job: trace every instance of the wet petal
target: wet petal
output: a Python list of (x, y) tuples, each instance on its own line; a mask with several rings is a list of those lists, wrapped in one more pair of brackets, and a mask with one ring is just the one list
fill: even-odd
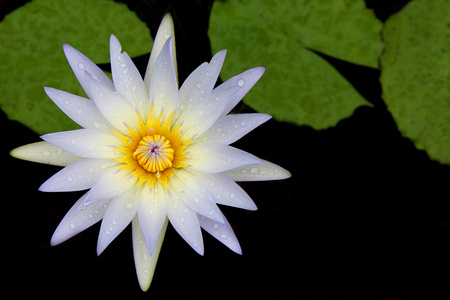
[(106, 161), (103, 159), (82, 159), (69, 165), (48, 179), (39, 189), (40, 191), (49, 192), (54, 192), (77, 191), (91, 188), (98, 178), (104, 173), (106, 169), (117, 164), (111, 161)]
[(134, 253), (135, 266), (138, 279), (140, 286), (143, 291), (147, 291), (151, 283), (156, 265), (162, 245), (168, 224), (168, 219), (165, 220), (158, 238), (152, 255), (149, 255), (143, 236), (141, 232), (139, 221), (136, 215), (132, 222), (133, 253)]
[(209, 143), (207, 144), (196, 144), (191, 146), (186, 150), (190, 152), (188, 157), (184, 161), (188, 163), (193, 169), (207, 173), (217, 173), (240, 167), (247, 165), (260, 163), (262, 160), (251, 154), (236, 148), (227, 145), (215, 143)]
[(137, 108), (137, 109), (145, 121), (149, 110), (150, 104), (147, 91), (142, 78), (138, 70), (126, 52), (121, 53), (121, 45), (117, 38), (113, 35), (110, 36), (110, 46), (111, 66), (113, 79), (116, 91), (121, 94), (130, 101), (133, 107)]
[(238, 254), (243, 254), (239, 243), (231, 226), (228, 222), (224, 216), (224, 223), (219, 223), (203, 216), (199, 215), (200, 226), (211, 235), (230, 249)]
[(167, 218), (166, 215), (166, 199), (168, 195), (164, 189), (157, 189), (149, 190), (148, 186), (142, 188), (140, 199), (138, 214), (140, 222), (141, 231), (147, 248), (150, 255), (152, 255), (160, 233)]
[(77, 201), (67, 213), (56, 229), (51, 239), (51, 245), (54, 246), (59, 244), (67, 240), (82, 231), (93, 225), (101, 220), (108, 206), (110, 199), (104, 200), (82, 208), (80, 211), (79, 207), (83, 202), (87, 194), (85, 194)]
[(157, 59), (152, 72), (152, 77), (150, 81), (149, 93), (149, 97), (154, 104), (154, 108), (155, 116), (163, 111), (166, 117), (172, 113), (177, 108), (178, 89), (178, 85), (173, 57), (173, 45), (172, 41), (173, 37), (171, 37), (166, 42)]
[(205, 254), (204, 253), (203, 239), (202, 236), (199, 221), (196, 212), (189, 208), (182, 200), (169, 197), (167, 202), (167, 214), (171, 224), (175, 229), (181, 236), (195, 251), (201, 255)]
[(122, 154), (113, 147), (116, 145), (120, 145), (121, 141), (111, 133), (93, 129), (81, 129), (70, 131), (47, 134), (41, 137), (44, 140), (54, 145), (81, 157), (92, 158), (102, 158), (106, 159), (111, 158), (116, 158)]
[(129, 171), (118, 171), (118, 167), (114, 167), (106, 170), (99, 178), (88, 193), (82, 206), (88, 205), (92, 203), (106, 199), (111, 199), (120, 195), (131, 189), (133, 190), (137, 179), (130, 176), (131, 172)]
[(136, 110), (132, 105), (122, 94), (118, 93), (103, 85), (96, 80), (89, 73), (85, 73), (88, 79), (88, 85), (90, 86), (93, 99), (97, 107), (101, 113), (109, 122), (113, 127), (121, 132), (126, 134), (128, 133), (127, 126), (131, 126), (132, 128), (137, 129), (139, 124)]
[(222, 115), (223, 116), (229, 113), (237, 104), (247, 93), (251, 89), (264, 73), (265, 69), (264, 67), (258, 67), (246, 71), (229, 79), (223, 83), (214, 90), (220, 91), (229, 89), (231, 87), (239, 87), (239, 90), (234, 96), (228, 103), (225, 109), (223, 110)]
[(83, 158), (79, 156), (66, 151), (52, 144), (45, 141), (41, 141), (26, 145), (13, 149), (10, 153), (10, 155), (16, 158), (30, 161), (35, 162), (59, 166), (66, 166)]
[[(170, 14), (166, 14), (162, 20), (155, 37), (146, 71), (144, 79), (145, 87), (149, 90), (152, 73), (156, 61), (162, 49), (166, 42), (170, 37), (174, 36), (174, 27), (172, 18)], [(175, 38), (172, 38), (172, 60), (174, 64), (175, 74), (178, 79), (176, 60), (175, 42)]]
[(100, 255), (111, 242), (124, 230), (136, 215), (139, 202), (139, 198), (133, 190), (131, 190), (111, 200), (104, 215), (99, 234), (97, 246), (97, 254)]
[(93, 101), (79, 96), (75, 95), (59, 90), (47, 87), (44, 87), (45, 92), (52, 100), (65, 114), (82, 127), (86, 128), (99, 129), (103, 126), (110, 126), (109, 123), (103, 116), (98, 109)]
[(262, 160), (262, 163), (258, 164), (244, 166), (224, 172), (228, 176), (232, 179), (236, 181), (259, 181), (276, 180), (285, 179), (291, 177), (290, 172), (279, 166), (270, 162)]
[(224, 116), (220, 118), (204, 133), (198, 137), (198, 141), (205, 142), (230, 144), (238, 140), (245, 135), (263, 123), (269, 120), (271, 117), (270, 115), (258, 113), (253, 113), (251, 114), (236, 114)]
[(63, 48), (67, 59), (75, 75), (86, 93), (90, 99), (93, 99), (90, 91), (90, 87), (88, 86), (85, 74), (85, 71), (89, 72), (91, 75), (103, 85), (114, 91), (114, 86), (112, 82), (109, 78), (99, 67), (83, 54), (74, 48), (69, 45), (64, 44)]
[(204, 173), (192, 170), (188, 170), (193, 178), (204, 186), (209, 192), (213, 197), (214, 201), (218, 204), (230, 206), (248, 210), (256, 210), (257, 208), (254, 202), (242, 188), (234, 181), (227, 176), (221, 173), (211, 174)]

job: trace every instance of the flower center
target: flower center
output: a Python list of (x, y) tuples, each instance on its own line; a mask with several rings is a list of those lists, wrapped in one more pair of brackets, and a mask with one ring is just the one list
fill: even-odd
[(149, 135), (142, 138), (133, 154), (133, 156), (142, 168), (143, 168), (149, 172), (155, 173), (164, 171), (166, 169), (172, 167), (172, 162), (174, 158), (174, 154), (175, 152), (170, 142), (167, 138), (163, 136), (158, 134)]

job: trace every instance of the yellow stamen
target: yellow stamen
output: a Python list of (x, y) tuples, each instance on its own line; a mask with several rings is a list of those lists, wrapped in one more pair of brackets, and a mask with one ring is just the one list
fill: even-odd
[(135, 152), (134, 152), (133, 156), (142, 167), (149, 172), (155, 173), (164, 171), (166, 169), (171, 167), (175, 152), (169, 140), (158, 134), (150, 135), (142, 138), (137, 147)]

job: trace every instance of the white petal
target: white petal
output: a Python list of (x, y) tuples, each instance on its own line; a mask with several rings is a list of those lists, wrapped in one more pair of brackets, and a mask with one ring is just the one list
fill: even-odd
[(222, 224), (199, 215), (199, 221), (202, 228), (222, 243), (230, 249), (238, 254), (242, 254), (242, 250), (236, 237), (231, 226), (225, 218), (225, 222)]
[(131, 172), (127, 170), (123, 171), (118, 171), (118, 167), (114, 167), (106, 170), (99, 178), (88, 193), (82, 206), (88, 205), (92, 203), (106, 199), (111, 199), (116, 197), (124, 193), (129, 190), (134, 188), (136, 182), (136, 178), (130, 176)]
[(12, 150), (10, 153), (10, 155), (16, 158), (30, 161), (35, 162), (59, 166), (66, 166), (83, 158), (81, 157), (66, 151), (52, 144), (45, 141), (41, 141), (26, 145), (21, 146)]
[(77, 201), (67, 213), (56, 229), (51, 239), (51, 245), (54, 246), (59, 244), (65, 241), (101, 220), (111, 199), (104, 200), (88, 206), (83, 207), (81, 210), (79, 208), (86, 196), (86, 193)]
[(54, 145), (81, 157), (92, 158), (102, 158), (106, 159), (119, 157), (121, 153), (113, 147), (116, 145), (121, 145), (121, 141), (111, 133), (93, 129), (82, 129), (77, 130), (48, 134), (41, 137), (44, 140)]
[[(197, 104), (190, 109), (182, 110), (175, 122), (183, 124), (182, 128), (184, 136), (188, 138), (201, 134), (208, 130), (212, 124), (214, 124), (220, 116), (222, 111), (226, 107), (228, 102), (232, 99), (239, 88), (233, 87), (231, 89), (218, 91), (215, 90), (209, 95), (197, 102)], [(180, 104), (180, 110), (182, 107)]]
[(229, 89), (231, 87), (239, 87), (239, 90), (229, 102), (227, 106), (222, 113), (222, 116), (228, 114), (245, 95), (254, 85), (264, 73), (265, 69), (264, 67), (258, 67), (246, 71), (229, 79), (223, 83), (214, 90), (220, 91)]
[(39, 189), (40, 191), (49, 192), (54, 192), (77, 191), (91, 188), (98, 178), (104, 173), (106, 169), (117, 164), (111, 161), (106, 161), (103, 159), (82, 159), (69, 165), (48, 179)]
[(175, 197), (169, 197), (168, 200), (167, 211), (167, 215), (172, 225), (175, 229), (181, 236), (195, 251), (201, 255), (205, 254), (204, 253), (203, 239), (202, 236), (199, 221), (196, 212), (189, 208), (184, 202), (179, 199), (175, 199)]
[(177, 108), (178, 86), (175, 69), (173, 58), (174, 57), (173, 52), (174, 51), (172, 42), (173, 36), (167, 40), (158, 57), (154, 66), (152, 73), (153, 74), (150, 81), (149, 93), (149, 97), (154, 103), (154, 112), (156, 117), (160, 112), (164, 110), (165, 118)]
[(226, 144), (230, 144), (238, 140), (246, 134), (254, 129), (271, 118), (271, 116), (266, 114), (256, 113), (250, 114), (239, 114), (227, 115), (220, 118), (203, 134), (196, 139), (203, 142), (219, 143)]
[(136, 215), (139, 202), (139, 198), (134, 191), (129, 191), (111, 200), (103, 218), (98, 239), (97, 248), (97, 254), (100, 255), (111, 242), (124, 230)]
[(258, 210), (254, 202), (242, 188), (231, 179), (227, 176), (221, 173), (211, 174), (204, 173), (192, 170), (189, 170), (193, 177), (205, 187), (210, 193), (213, 197), (214, 201), (219, 204), (240, 208), (248, 210)]
[(100, 129), (102, 125), (105, 126), (110, 126), (109, 123), (103, 116), (98, 109), (93, 101), (79, 96), (75, 95), (59, 90), (47, 87), (44, 87), (45, 92), (52, 100), (65, 114), (82, 127), (87, 128)]
[(128, 133), (127, 126), (131, 126), (132, 128), (137, 129), (139, 125), (136, 109), (131, 104), (122, 94), (118, 93), (103, 85), (96, 80), (88, 73), (86, 73), (89, 87), (90, 86), (93, 99), (100, 112), (110, 123), (113, 127), (121, 132), (126, 134)]
[(158, 189), (149, 190), (147, 184), (142, 189), (140, 197), (139, 208), (138, 213), (141, 230), (148, 250), (149, 254), (152, 255), (160, 233), (167, 218), (166, 215), (166, 200), (168, 196), (165, 190), (157, 188)]
[[(152, 71), (154, 67), (156, 61), (162, 49), (166, 42), (170, 37), (174, 36), (174, 27), (172, 18), (170, 14), (166, 14), (162, 20), (158, 29), (157, 33), (155, 37), (146, 71), (144, 79), (145, 86), (149, 91), (150, 82), (152, 75)], [(176, 52), (175, 49), (175, 38), (171, 40), (173, 52), (172, 50), (172, 59), (174, 66), (176, 77), (177, 78)]]
[(112, 74), (116, 91), (126, 97), (132, 104), (132, 106), (137, 108), (144, 120), (147, 118), (150, 102), (147, 91), (142, 78), (138, 70), (126, 52), (121, 53), (121, 45), (117, 38), (113, 35), (111, 35), (110, 42), (110, 50)]
[(85, 71), (89, 72), (92, 76), (98, 80), (101, 84), (106, 86), (113, 90), (114, 90), (114, 86), (112, 82), (106, 74), (94, 63), (79, 51), (69, 45), (64, 44), (63, 48), (67, 59), (73, 71), (84, 90), (90, 99), (92, 99), (92, 96), (90, 92), (90, 89), (86, 81)]
[(256, 181), (277, 180), (289, 178), (291, 176), (290, 172), (279, 166), (270, 162), (264, 160), (259, 164), (249, 165), (241, 167), (224, 172), (228, 176), (232, 179), (236, 181)]
[(225, 171), (247, 165), (260, 163), (262, 160), (251, 154), (236, 148), (227, 145), (215, 143), (208, 143), (206, 144), (197, 144), (189, 146), (186, 150), (191, 153), (183, 160), (193, 167), (193, 169), (208, 173), (216, 173)]
[(178, 197), (190, 208), (199, 214), (203, 215), (215, 221), (223, 223), (224, 220), (220, 210), (215, 203), (213, 196), (207, 189), (203, 187), (197, 179), (189, 172), (181, 170), (176, 170), (174, 173), (174, 179), (170, 181), (169, 189), (174, 197)]
[(182, 110), (189, 111), (203, 98), (209, 96), (217, 80), (226, 55), (226, 50), (224, 50), (219, 52), (212, 58), (210, 63), (203, 63), (188, 76), (181, 87), (179, 92), (179, 96), (178, 100), (182, 109)]
[(147, 291), (151, 283), (156, 265), (159, 255), (164, 238), (165, 234), (168, 224), (168, 219), (166, 219), (160, 233), (154, 249), (153, 255), (150, 256), (145, 244), (140, 228), (140, 223), (137, 216), (132, 221), (133, 252), (134, 254), (135, 266), (138, 279), (140, 286), (143, 291)]

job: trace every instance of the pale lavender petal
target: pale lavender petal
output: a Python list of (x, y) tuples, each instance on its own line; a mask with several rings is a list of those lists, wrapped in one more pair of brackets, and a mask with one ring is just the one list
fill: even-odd
[(221, 117), (204, 133), (196, 139), (202, 142), (219, 143), (226, 144), (230, 144), (238, 140), (245, 135), (263, 123), (269, 120), (271, 117), (270, 115), (258, 113), (253, 113), (251, 114), (238, 114), (228, 115)]
[(153, 68), (152, 75), (150, 82), (149, 93), (149, 97), (154, 103), (154, 110), (155, 116), (159, 115), (163, 110), (166, 117), (172, 113), (177, 107), (178, 89), (178, 85), (173, 57), (173, 44), (172, 42), (173, 36), (167, 40), (160, 53)]
[(140, 196), (138, 215), (140, 222), (140, 226), (149, 254), (152, 255), (160, 233), (167, 218), (166, 215), (166, 200), (168, 196), (167, 192), (162, 188), (157, 188), (150, 191), (147, 184), (142, 189)]
[(255, 156), (239, 149), (227, 145), (216, 143), (208, 143), (206, 144), (197, 144), (189, 146), (186, 150), (191, 153), (183, 160), (187, 163), (195, 170), (196, 170), (208, 173), (217, 173), (240, 167), (247, 165), (260, 163), (262, 161)]
[(214, 201), (218, 204), (230, 206), (248, 210), (258, 210), (255, 204), (245, 191), (234, 181), (227, 176), (221, 173), (211, 174), (204, 173), (192, 170), (189, 170), (191, 176), (205, 187), (213, 197)]
[(121, 53), (121, 45), (117, 38), (113, 35), (111, 35), (110, 42), (110, 50), (112, 74), (116, 91), (126, 97), (131, 103), (133, 107), (137, 108), (137, 109), (145, 121), (146, 120), (150, 105), (150, 101), (148, 97), (148, 92), (145, 86), (142, 78), (138, 70), (126, 52)]
[(137, 129), (139, 125), (136, 109), (131, 104), (122, 94), (118, 93), (103, 85), (96, 80), (89, 73), (85, 73), (88, 79), (88, 84), (90, 87), (93, 99), (100, 112), (116, 130), (126, 134), (128, 133), (127, 126), (131, 126), (133, 129)]
[(265, 69), (264, 67), (258, 67), (246, 71), (229, 79), (223, 83), (215, 89), (219, 91), (228, 89), (231, 87), (239, 87), (240, 89), (228, 103), (227, 107), (223, 110), (222, 115), (223, 116), (229, 113), (237, 104), (247, 93), (251, 89), (264, 73)]
[(200, 227), (199, 221), (196, 212), (191, 209), (182, 201), (173, 197), (169, 197), (167, 203), (167, 215), (171, 224), (175, 229), (181, 236), (195, 251), (201, 255), (205, 254), (204, 253), (204, 249), (203, 240)]
[(198, 219), (199, 217), (200, 226), (211, 235), (230, 249), (238, 254), (243, 254), (239, 243), (231, 226), (224, 216), (225, 221), (222, 224), (215, 221), (207, 218), (199, 214)]
[(47, 134), (41, 137), (44, 140), (54, 145), (81, 157), (90, 158), (102, 158), (106, 159), (119, 157), (121, 153), (113, 147), (116, 145), (121, 145), (121, 141), (111, 133), (94, 129), (81, 129), (77, 130)]
[[(158, 29), (157, 33), (155, 37), (146, 71), (144, 79), (145, 86), (149, 91), (150, 82), (152, 75), (154, 66), (157, 59), (162, 49), (166, 42), (169, 38), (174, 36), (174, 27), (172, 18), (170, 14), (166, 14), (162, 20)], [(178, 79), (177, 70), (176, 59), (175, 42), (175, 38), (172, 38), (172, 60), (174, 64), (175, 74)]]
[(59, 244), (65, 241), (84, 230), (93, 225), (102, 219), (110, 201), (110, 199), (104, 200), (82, 208), (80, 211), (79, 207), (83, 202), (87, 194), (85, 194), (77, 201), (67, 213), (56, 229), (51, 239), (51, 245), (54, 246)]
[(182, 170), (174, 170), (174, 178), (170, 182), (169, 189), (181, 199), (190, 208), (196, 212), (218, 222), (225, 222), (219, 208), (215, 203), (213, 196), (207, 189), (203, 187), (197, 179), (190, 173), (181, 169)]
[(236, 181), (257, 181), (278, 180), (285, 179), (291, 177), (290, 172), (279, 166), (270, 162), (262, 160), (262, 163), (251, 165), (244, 166), (224, 172), (228, 176), (232, 179)]
[(117, 166), (112, 168), (107, 169), (99, 178), (89, 191), (87, 196), (84, 201), (83, 206), (88, 205), (92, 203), (106, 199), (111, 199), (116, 197), (130, 190), (134, 189), (136, 182), (136, 178), (131, 176), (131, 171), (127, 170), (119, 171), (119, 167)]
[(117, 165), (117, 163), (110, 161), (106, 161), (103, 159), (82, 159), (69, 165), (48, 179), (39, 189), (40, 191), (49, 192), (56, 192), (77, 191), (91, 188), (98, 178), (104, 173), (107, 168)]
[(87, 71), (103, 85), (113, 90), (114, 90), (114, 86), (112, 82), (106, 74), (94, 63), (79, 51), (69, 45), (64, 44), (63, 48), (67, 59), (73, 71), (84, 90), (90, 99), (92, 99), (89, 86), (88, 86), (85, 74), (85, 71)]
[(65, 114), (82, 127), (87, 128), (99, 129), (103, 126), (109, 126), (109, 122), (105, 119), (97, 108), (94, 102), (91, 100), (75, 95), (59, 90), (47, 87), (44, 87), (45, 92), (52, 100)]
[(224, 50), (219, 52), (212, 58), (210, 63), (203, 63), (188, 76), (181, 87), (179, 93), (178, 101), (180, 104), (180, 112), (186, 111), (188, 113), (200, 102), (209, 96), (209, 95), (213, 89), (218, 77), (226, 55), (226, 50)]
[(111, 200), (107, 209), (104, 215), (99, 234), (97, 246), (97, 254), (100, 255), (111, 242), (124, 230), (136, 215), (139, 204), (139, 198), (133, 190), (131, 190)]
[(79, 156), (66, 151), (52, 144), (45, 141), (41, 141), (26, 145), (21, 146), (12, 150), (10, 153), (10, 155), (16, 158), (30, 161), (35, 162), (59, 166), (66, 166), (83, 158)]
[(189, 110), (183, 110), (175, 121), (178, 123), (183, 124), (182, 129), (186, 138), (189, 138), (196, 135), (200, 135), (210, 128), (210, 126), (216, 122), (224, 108), (227, 106), (228, 102), (232, 99), (239, 88), (233, 87), (227, 90), (223, 90), (219, 91), (213, 90), (211, 94), (207, 96), (203, 100), (199, 101)]
[(156, 265), (159, 255), (164, 238), (165, 234), (168, 224), (168, 219), (166, 218), (161, 230), (152, 255), (150, 255), (145, 244), (143, 236), (140, 229), (140, 223), (137, 215), (132, 221), (132, 229), (133, 249), (135, 265), (137, 275), (140, 286), (143, 291), (147, 291), (151, 283)]

